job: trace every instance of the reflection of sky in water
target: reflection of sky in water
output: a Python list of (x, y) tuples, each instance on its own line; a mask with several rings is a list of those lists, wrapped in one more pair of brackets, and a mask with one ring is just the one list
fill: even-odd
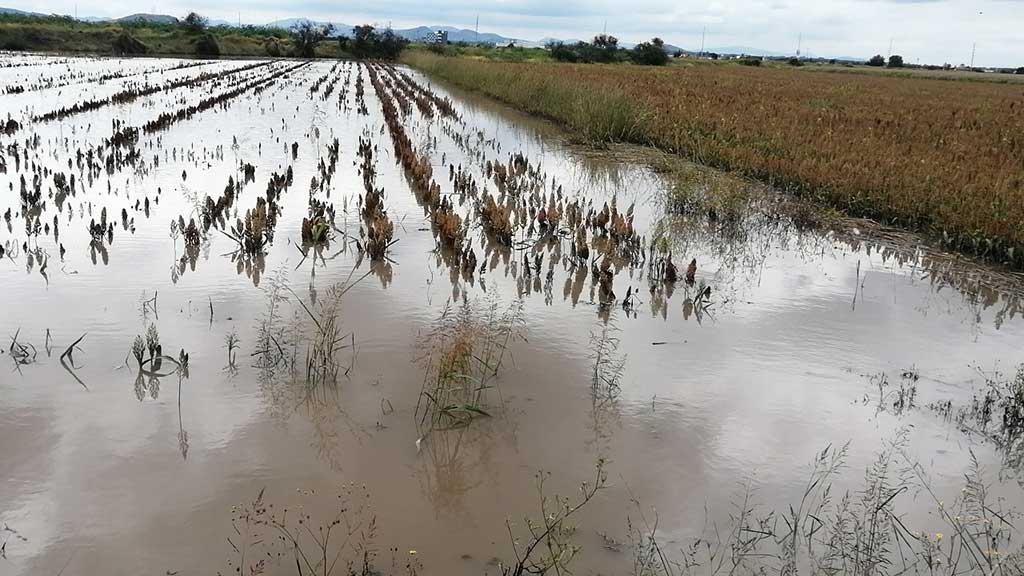
[[(625, 269), (614, 280), (620, 297), (631, 284), (640, 294), (635, 316), (610, 310), (626, 366), (618, 401), (596, 406), (590, 399), (591, 334), (602, 329), (588, 276), (576, 306), (562, 299), (566, 270), (556, 265), (550, 305), (542, 292), (525, 296), (526, 342), (517, 342), (500, 386), (507, 410), (458, 434), (438, 436), (417, 452), (412, 414), (422, 379), (415, 342), (451, 296), (512, 298), (518, 282), (503, 265), (456, 287), (436, 256), (428, 222), (397, 168), (372, 87), (366, 82), (368, 117), (338, 108), (341, 85), (326, 103), (305, 91), (330, 66), (318, 62), (254, 98), (243, 97), (139, 142), (147, 172), (120, 171), (70, 198), (59, 218), (63, 263), (52, 235), (37, 240), (48, 259), (47, 280), (21, 258), (0, 263), (6, 303), (0, 330), (40, 345), (50, 328), (55, 354), (17, 372), (1, 369), (0, 443), (8, 482), (0, 487), (0, 519), (30, 538), (9, 548), (15, 573), (57, 572), (72, 551), (81, 574), (152, 569), (208, 570), (224, 561), (228, 509), (264, 487), (277, 494), (350, 480), (367, 482), (375, 498), (384, 543), (434, 550), (432, 567), (463, 570), (459, 555), (472, 550), (479, 561), (507, 553), (502, 518), (533, 509), (532, 472), (545, 467), (563, 491), (587, 476), (596, 456), (609, 457), (616, 480), (587, 518), (603, 530), (618, 532), (629, 502), (625, 484), (646, 503), (658, 506), (667, 532), (690, 532), (706, 501), (721, 515), (740, 480), (753, 477), (760, 499), (771, 505), (792, 501), (813, 455), (827, 444), (851, 441), (850, 473), (842, 484), (854, 487), (881, 441), (908, 425), (913, 454), (933, 470), (940, 490), (956, 489), (970, 443), (953, 428), (922, 409), (897, 418), (862, 400), (872, 392), (868, 375), (919, 370), (918, 405), (947, 398), (965, 404), (979, 379), (972, 366), (1010, 368), (1019, 360), (1020, 322), (1012, 317), (995, 326), (1003, 301), (981, 307), (951, 286), (936, 287), (921, 267), (825, 237), (758, 220), (741, 235), (726, 238), (696, 217), (672, 223), (676, 264), (699, 260), (698, 280), (712, 286), (714, 307), (700, 318), (683, 316), (684, 302), (696, 292), (681, 285), (654, 314), (647, 279)], [(378, 176), (396, 230), (391, 280), (386, 289), (371, 275), (346, 294), (342, 318), (359, 345), (352, 378), (317, 403), (303, 403), (287, 383), (261, 381), (251, 359), (271, 277), (280, 271), (305, 302), (348, 276), (357, 259), (350, 250), (323, 265), (304, 260), (296, 245), (319, 147), (338, 137), (342, 151), (331, 189), (340, 227), (356, 234), (355, 198), (362, 186), (354, 155), (360, 135), (376, 143)], [(583, 193), (601, 203), (616, 195), (621, 209), (636, 201), (637, 228), (646, 235), (662, 213), (661, 180), (646, 169), (571, 151), (547, 126), (456, 94), (468, 136), (479, 130), (502, 146), (474, 144), (468, 153), (438, 126), (412, 115), (408, 128), (413, 141), (430, 147), (441, 189), (451, 190), (441, 158), (481, 174), (477, 153), (502, 161), (520, 151), (571, 194)], [(291, 142), (300, 142), (294, 185), (282, 198), (283, 213), (258, 288), (230, 261), (231, 241), (211, 229), (194, 267), (171, 281), (184, 245), (169, 236), (171, 219), (195, 215), (187, 195), (219, 195), (239, 160), (257, 165), (256, 178), (237, 199), (240, 210), (252, 206), (271, 173), (285, 171)], [(208, 95), (197, 91), (157, 95), (123, 109), (113, 107), (28, 129), (41, 137), (40, 159), (55, 169), (79, 146), (98, 143), (115, 117), (134, 125)], [(157, 398), (136, 399), (131, 368), (120, 367), (133, 339), (155, 316), (140, 312), (142, 294), (157, 297), (161, 341), (172, 356), (182, 347), (191, 354), (191, 377), (182, 384), (181, 421), (190, 438), (187, 460), (178, 452), (178, 381), (164, 377)], [(116, 92), (126, 79), (9, 97), (10, 110), (48, 111), (55, 102)], [(108, 265), (90, 263), (86, 225), (104, 205), (116, 227)], [(60, 367), (55, 356), (85, 331), (77, 374), (90, 386), (85, 393)], [(226, 373), (225, 336), (236, 329), (241, 342), (237, 376)], [(0, 183), (14, 182), (14, 193), (1, 196), (0, 210), (19, 211), (17, 174), (11, 167)], [(24, 241), (24, 221), (14, 217), (10, 234), (1, 223), (0, 240)], [(1000, 456), (983, 443), (975, 451), (994, 472)], [(132, 208), (139, 198), (153, 199), (150, 218)], [(135, 221), (134, 235), (120, 228), (121, 208)], [(110, 61), (88, 62), (89, 71), (110, 70)], [(154, 67), (159, 61), (132, 60), (125, 66)], [(0, 72), (0, 85), (13, 76), (24, 68)], [(199, 72), (188, 68), (168, 74), (181, 77)], [(41, 220), (52, 223), (52, 199)], [(284, 307), (284, 326), (296, 310)], [(479, 233), (469, 235), (481, 255)], [(337, 238), (325, 254), (341, 251)], [(53, 150), (55, 137), (70, 141)], [(926, 521), (921, 508), (910, 519)]]

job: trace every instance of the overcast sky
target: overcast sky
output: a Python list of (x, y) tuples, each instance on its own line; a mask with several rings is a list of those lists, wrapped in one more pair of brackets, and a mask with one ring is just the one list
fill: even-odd
[[(124, 16), (130, 11), (152, 11), (180, 16), (193, 9), (211, 18), (262, 24), (280, 18), (303, 17), (354, 24), (373, 23), (403, 27), (426, 25), (448, 25), (471, 28), (479, 15), (480, 30), (534, 41), (546, 37), (589, 38), (604, 28), (624, 41), (635, 42), (659, 35), (668, 42), (689, 49), (699, 49), (705, 27), (707, 47), (746, 46), (779, 52), (795, 52), (801, 35), (803, 52), (816, 55), (867, 57), (875, 53), (887, 54), (892, 40), (894, 53), (903, 55), (907, 62), (969, 64), (973, 43), (977, 42), (977, 66), (1024, 66), (1024, 0), (615, 0), (446, 0), (427, 2), (420, 0), (366, 0), (351, 3), (323, 0), (167, 0), (158, 2), (129, 4), (121, 2), (78, 2), (79, 16)], [(76, 0), (56, 0), (42, 4), (37, 0), (0, 0), (0, 5), (24, 10), (74, 14)]]

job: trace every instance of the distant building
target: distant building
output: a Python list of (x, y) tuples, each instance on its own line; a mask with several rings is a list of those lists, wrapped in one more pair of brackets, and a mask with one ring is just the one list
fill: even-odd
[(443, 30), (438, 30), (428, 34), (425, 39), (427, 44), (442, 45), (448, 45), (448, 32)]

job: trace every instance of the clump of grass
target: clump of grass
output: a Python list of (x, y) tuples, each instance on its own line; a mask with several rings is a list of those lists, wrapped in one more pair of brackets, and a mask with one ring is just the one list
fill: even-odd
[[(926, 574), (949, 576), (964, 574), (1018, 574), (1024, 567), (1024, 550), (1014, 543), (1019, 535), (1012, 522), (1020, 515), (1014, 510), (1003, 510), (991, 496), (981, 468), (975, 457), (964, 477), (964, 485), (955, 501), (946, 504), (937, 496), (922, 466), (905, 453), (906, 435), (901, 433), (879, 451), (874, 462), (866, 468), (862, 488), (839, 495), (833, 494), (833, 482), (846, 465), (847, 446), (836, 449), (830, 446), (816, 455), (800, 498), (783, 512), (758, 513), (747, 488), (726, 525), (705, 526), (704, 534), (688, 545), (667, 549), (657, 534), (657, 518), (650, 522), (634, 497), (640, 520), (629, 524), (634, 560), (634, 575), (663, 576), (728, 573), (733, 574), (836, 574), (869, 575)], [(897, 505), (916, 491), (923, 493), (934, 502), (943, 532), (923, 531), (908, 525)]]
[(236, 330), (232, 330), (225, 338), (225, 348), (227, 349), (228, 363), (229, 369), (234, 369), (236, 365), (236, 352), (240, 343)]
[(514, 229), (511, 218), (513, 211), (512, 204), (499, 204), (492, 195), (485, 191), (481, 200), (478, 211), (485, 230), (492, 234), (499, 242), (507, 246), (511, 246)]
[(618, 352), (620, 341), (617, 335), (618, 329), (612, 322), (602, 323), (599, 331), (590, 333), (590, 357), (594, 362), (591, 380), (591, 389), (594, 402), (603, 403), (613, 401), (618, 397), (621, 389), (621, 381), (625, 368), (626, 357)]
[(569, 574), (572, 561), (583, 548), (573, 542), (575, 528), (570, 522), (571, 518), (591, 502), (607, 483), (604, 460), (598, 460), (593, 481), (583, 482), (579, 489), (579, 496), (575, 501), (558, 495), (550, 496), (546, 493), (545, 483), (551, 474), (541, 471), (536, 475), (536, 485), (540, 503), (540, 520), (525, 518), (527, 537), (523, 543), (513, 535), (514, 530), (511, 522), (507, 520), (506, 527), (510, 536), (515, 562), (509, 565), (499, 564), (502, 576), (523, 576), (529, 574)]
[(388, 217), (384, 214), (378, 214), (366, 221), (366, 242), (365, 249), (373, 261), (382, 261), (386, 259), (387, 251), (393, 243), (394, 225)]
[(155, 324), (150, 324), (147, 329), (145, 337), (146, 343), (146, 349), (148, 350), (150, 358), (160, 354), (161, 350), (160, 340), (158, 330)]
[(141, 370), (142, 365), (147, 348), (145, 341), (141, 335), (137, 335), (134, 340), (131, 351), (137, 362), (138, 368)]
[(272, 207), (268, 210), (268, 202), (260, 196), (255, 207), (247, 210), (244, 216), (244, 220), (239, 219), (231, 231), (234, 237), (246, 254), (253, 255), (262, 254), (266, 246), (273, 240), (273, 225), (271, 221), (272, 216), (276, 219)]
[(301, 231), (301, 237), (304, 244), (308, 244), (317, 245), (325, 243), (329, 240), (334, 217), (333, 208), (329, 208), (325, 203), (310, 198), (309, 217), (303, 219)]
[(424, 350), (418, 361), (426, 370), (420, 401), (417, 403), (416, 414), (424, 436), (432, 430), (465, 426), (477, 417), (490, 415), (485, 393), (496, 386), (496, 379), (508, 353), (508, 346), (522, 332), (522, 302), (518, 300), (503, 311), (499, 311), (497, 301), (491, 301), (485, 308), (465, 300), (461, 306), (446, 305), (431, 331), (421, 338), (420, 347)]
[[(227, 539), (232, 551), (228, 564), (229, 573), (251, 576), (293, 570), (300, 576), (330, 576), (335, 573), (350, 576), (377, 576), (381, 574), (375, 566), (378, 553), (375, 547), (377, 525), (367, 488), (346, 484), (340, 488), (332, 506), (327, 510), (314, 499), (318, 496), (312, 491), (300, 491), (302, 502), (294, 506), (275, 506), (264, 499), (264, 489), (252, 501), (233, 507), (231, 520), (233, 532)], [(418, 565), (412, 560), (404, 569), (409, 576), (414, 576)]]

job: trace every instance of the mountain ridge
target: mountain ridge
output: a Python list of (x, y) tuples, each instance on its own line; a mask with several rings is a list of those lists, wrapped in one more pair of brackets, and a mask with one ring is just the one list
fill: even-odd
[[(580, 39), (560, 39), (552, 37), (544, 37), (536, 41), (506, 36), (490, 32), (477, 32), (473, 30), (446, 25), (420, 26), (392, 30), (398, 35), (411, 41), (423, 41), (431, 34), (439, 30), (447, 32), (449, 42), (482, 42), (501, 46), (512, 44), (522, 47), (543, 47), (552, 42), (577, 43)], [(161, 24), (173, 24), (181, 21), (177, 17), (165, 14), (135, 13), (119, 18), (85, 16), (76, 18), (80, 21), (92, 23), (115, 22), (123, 23), (146, 22)], [(334, 26), (333, 36), (352, 36), (354, 26), (340, 22), (321, 21), (305, 18), (284, 18), (261, 24), (250, 25), (270, 28), (289, 29), (298, 24), (309, 22), (319, 25), (330, 24)], [(744, 46), (707, 47), (703, 52), (733, 55), (742, 54), (775, 58), (791, 57), (795, 54)], [(53, 15), (10, 8), (0, 7), (0, 14), (11, 14), (21, 16), (48, 17)], [(673, 53), (679, 51), (688, 54), (697, 54), (698, 50), (690, 50), (671, 44), (665, 44), (666, 51)], [(214, 19), (208, 23), (212, 26), (230, 27), (238, 24), (224, 20)], [(620, 42), (620, 46), (627, 49), (634, 47), (635, 43)], [(804, 54), (809, 58), (818, 58), (822, 56)], [(843, 57), (837, 60), (863, 60)]]

